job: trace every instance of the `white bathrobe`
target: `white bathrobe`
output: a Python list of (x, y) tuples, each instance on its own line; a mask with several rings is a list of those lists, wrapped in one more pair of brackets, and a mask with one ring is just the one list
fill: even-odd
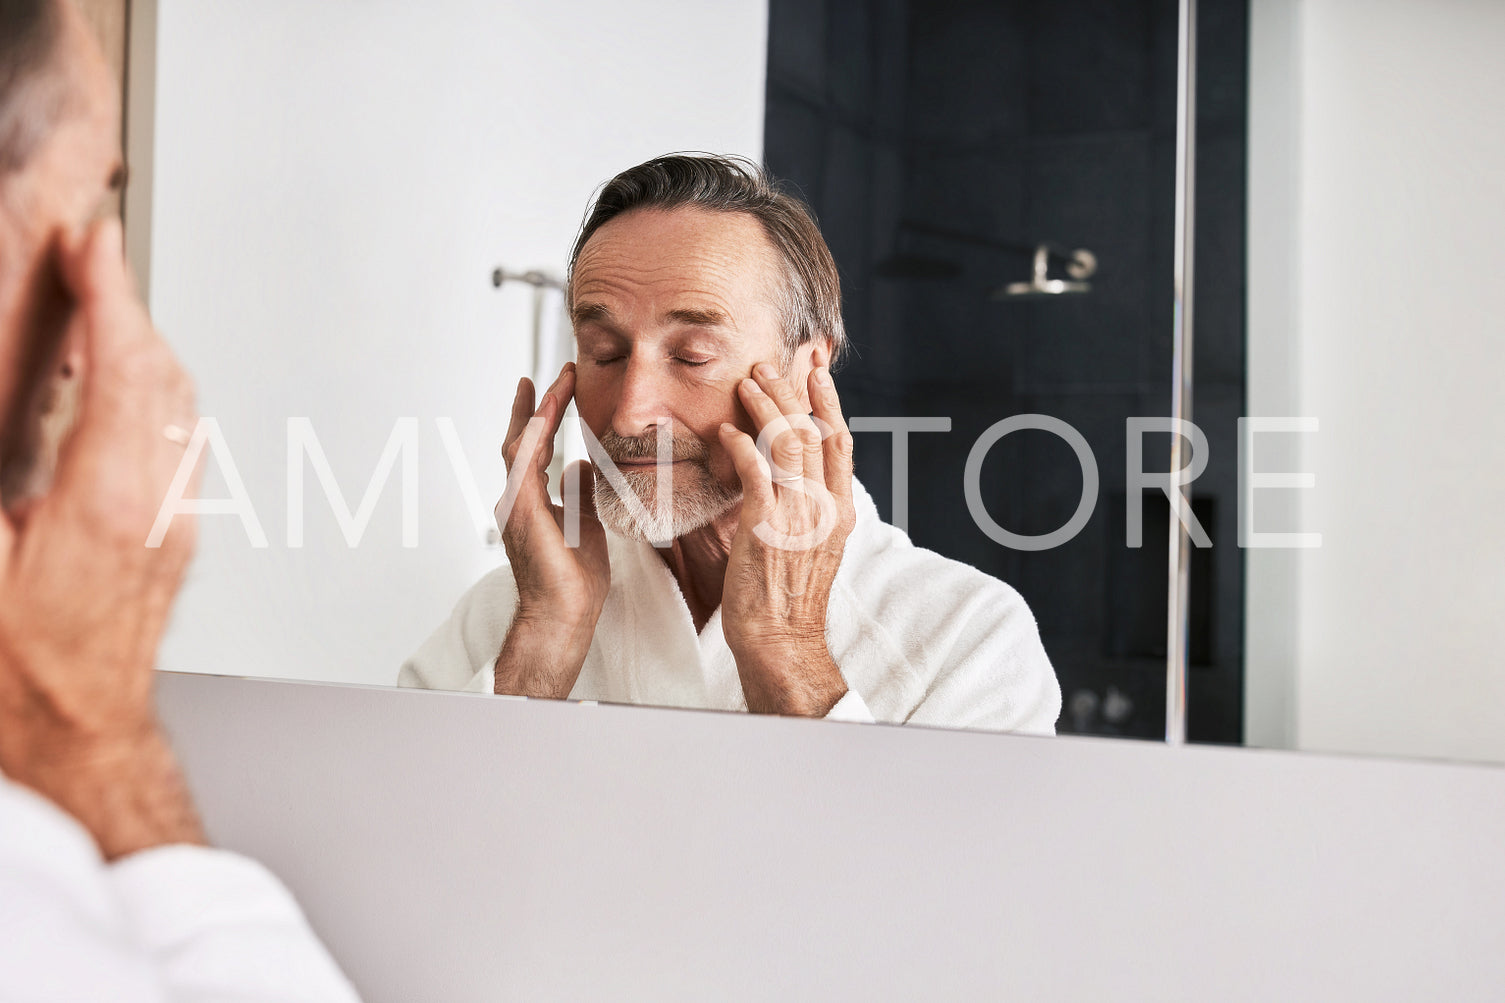
[(308, 926), (296, 903), (280, 882), (258, 863), (229, 852), (200, 846), (172, 845), (144, 850), (106, 864), (88, 833), (71, 817), (40, 795), (0, 777), (0, 1001), (107, 1001), (111, 1003), (262, 1003), (356, 1003), (356, 994)]
[[(1030, 610), (1014, 588), (975, 569), (913, 545), (905, 533), (881, 520), (867, 492), (854, 481), (856, 523), (831, 592), (827, 617), (827, 646), (849, 689), (828, 718), (1052, 734), (1061, 706), (1060, 690)], [(697, 636), (690, 611), (670, 570), (650, 545), (608, 533), (611, 582), (594, 637), (570, 699), (732, 711), (747, 709), (734, 658), (724, 638), (719, 608)], [(487, 574), (461, 598), (452, 614), (399, 670), (398, 685), (492, 693), (494, 666), (516, 606), (517, 592), (509, 566)]]

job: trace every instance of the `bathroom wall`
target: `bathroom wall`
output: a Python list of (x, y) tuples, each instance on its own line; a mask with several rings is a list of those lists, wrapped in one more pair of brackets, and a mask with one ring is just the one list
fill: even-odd
[[(256, 550), (235, 515), (203, 516), (199, 552), (161, 658), (165, 668), (390, 685), (400, 663), (449, 612), (460, 593), (503, 556), (482, 543), (435, 418), (452, 418), (486, 518), (505, 481), (499, 448), (515, 384), (530, 368), (530, 290), (491, 287), (493, 266), (561, 272), (588, 199), (598, 184), (628, 166), (672, 149), (711, 149), (761, 156), (767, 7), (759, 0), (575, 0), (550, 4), (453, 0), (432, 3), (275, 0), (210, 4), (187, 0), (142, 1), (156, 16), (154, 164), (132, 164), (138, 178), (154, 165), (149, 299), (156, 319), (197, 380), (201, 413), (216, 417), (268, 541)], [(305, 461), (305, 543), (289, 546), (287, 418), (309, 418), (349, 508), (356, 511), (399, 418), (416, 418), (416, 548), (403, 546), (402, 464), (379, 494), (358, 548), (349, 548), (310, 464)], [(205, 496), (227, 497), (223, 464), (210, 464)]]
[(1500, 435), (1500, 374), (1505, 371), (1505, 330), (1497, 301), (1505, 211), (1499, 189), (1505, 173), (1505, 65), (1497, 58), (1505, 32), (1505, 6), (1487, 1), (1256, 0), (1254, 20), (1250, 314), (1251, 412), (1316, 416), (1321, 429), (1290, 444), (1271, 463), (1316, 474), (1315, 488), (1270, 500), (1289, 527), (1323, 534), (1320, 550), (1250, 554), (1250, 664), (1273, 683), (1250, 704), (1261, 741), (1310, 749), (1505, 760), (1505, 672), (1501, 672), (1500, 623), (1505, 621), (1505, 531), (1505, 442)]
[[(1030, 601), (1064, 688), (1062, 730), (1153, 737), (1163, 734), (1167, 504), (1146, 498), (1143, 548), (1129, 549), (1126, 538), (1125, 418), (1170, 415), (1177, 5), (1171, 0), (1044, 0), (909, 2), (903, 0), (775, 0), (771, 8), (766, 151), (769, 165), (810, 197), (841, 269), (854, 354), (838, 377), (849, 415), (950, 416), (952, 432), (913, 435), (909, 484), (910, 532), (916, 542), (1008, 580)], [(1238, 741), (1242, 735), (1242, 556), (1236, 546), (1236, 418), (1243, 413), (1243, 276), (1246, 10), (1241, 2), (1202, 0), (1200, 33), (1197, 324), (1197, 390), (1194, 418), (1208, 434), (1211, 463), (1195, 487), (1196, 509), (1215, 545), (1194, 555), (1190, 731), (1195, 740)], [(1095, 514), (1068, 545), (1036, 554), (1006, 549), (979, 531), (963, 502), (963, 470), (972, 445), (986, 428), (1011, 414), (1037, 412), (1065, 419), (1086, 437), (1102, 475)], [(982, 467), (982, 492), (993, 518), (1015, 533), (1040, 534), (1064, 525), (1077, 505), (1083, 481), (1068, 445), (1043, 432), (1005, 438)], [(1101, 264), (1090, 294), (1039, 301), (992, 301), (992, 290), (1029, 275), (1029, 247), (1040, 241), (1093, 250)], [(858, 437), (858, 474), (885, 513), (891, 513), (891, 441), (870, 432)], [(950, 278), (884, 278), (882, 265), (898, 253), (954, 265)], [(1146, 463), (1167, 463), (1169, 437), (1147, 436)]]

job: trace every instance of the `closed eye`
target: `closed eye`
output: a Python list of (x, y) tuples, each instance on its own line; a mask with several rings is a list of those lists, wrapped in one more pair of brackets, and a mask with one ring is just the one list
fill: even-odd
[(712, 360), (708, 359), (696, 359), (681, 357), (675, 357), (674, 361), (691, 368), (696, 368), (707, 365)]

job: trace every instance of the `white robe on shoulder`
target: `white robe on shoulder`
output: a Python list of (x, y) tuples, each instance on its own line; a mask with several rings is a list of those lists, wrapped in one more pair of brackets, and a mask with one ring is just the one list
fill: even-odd
[(77, 821), (40, 795), (0, 776), (0, 1001), (145, 1003), (358, 1003), (354, 990), (314, 934), (286, 887), (258, 863), (230, 852), (201, 846), (167, 845), (143, 850), (108, 864), (103, 860), (92, 838)]
[[(828, 716), (833, 719), (1052, 734), (1061, 706), (1060, 689), (1029, 608), (1014, 588), (969, 566), (914, 546), (904, 532), (882, 521), (867, 491), (854, 481), (856, 521), (830, 596), (827, 620), (827, 647), (850, 689)], [(697, 635), (689, 609), (669, 568), (650, 545), (608, 533), (611, 582), (591, 646), (569, 699), (732, 711), (747, 709), (735, 662), (723, 634), (719, 608)], [(461, 598), (452, 614), (399, 670), (398, 685), (492, 693), (494, 666), (518, 600), (509, 566), (488, 573)]]

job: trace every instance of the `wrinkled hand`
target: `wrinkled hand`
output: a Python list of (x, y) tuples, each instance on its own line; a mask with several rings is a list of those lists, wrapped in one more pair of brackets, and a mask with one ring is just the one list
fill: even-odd
[(177, 516), (158, 549), (145, 545), (160, 505), (184, 456), (184, 447), (163, 436), (169, 423), (191, 431), (197, 422), (191, 384), (142, 307), (123, 263), (120, 224), (111, 220), (60, 244), (59, 264), (64, 283), (76, 301), (67, 339), (83, 351), (81, 408), (75, 430), (61, 452), (51, 490), (0, 519), (0, 705), (8, 715), (28, 714), (90, 740), (106, 741), (141, 729), (152, 720), (151, 687), (156, 651), (194, 547), (193, 518)]
[(856, 517), (852, 496), (852, 443), (828, 369), (818, 367), (809, 377), (808, 390), (814, 421), (792, 387), (765, 363), (739, 385), (739, 395), (758, 432), (757, 441), (728, 423), (721, 426), (720, 439), (736, 465), (744, 493), (739, 526), (732, 543), (722, 601), (724, 634), (736, 660), (750, 711), (823, 717), (846, 691), (846, 685), (826, 646), (825, 631), (829, 595)]
[[(81, 351), (82, 398), (76, 426), (60, 452), (55, 476), (48, 491), (0, 517), (0, 771), (42, 792), (78, 818), (95, 837), (108, 859), (164, 842), (202, 841), (202, 836), (168, 746), (156, 726), (151, 694), (156, 653), (195, 543), (193, 519), (176, 516), (158, 548), (145, 545), (159, 507), (185, 456), (184, 447), (165, 438), (167, 425), (193, 430), (196, 420), (191, 384), (142, 307), (123, 261), (120, 223), (111, 219), (59, 240), (57, 267), (74, 302), (65, 343)], [(189, 486), (196, 493), (198, 470)]]
[(567, 507), (554, 504), (549, 496), (547, 468), (553, 457), (555, 437), (574, 389), (575, 367), (567, 364), (535, 410), (533, 383), (525, 378), (520, 382), (503, 451), (508, 470), (507, 492), (497, 507), (497, 518), (518, 591), (518, 606), (496, 667), (495, 693), (565, 699), (578, 677), (610, 585), (610, 573), (605, 533), (594, 512), (594, 471), (590, 464), (580, 460), (564, 472), (565, 500), (571, 500), (578, 484), (579, 545), (570, 547), (566, 534)]

